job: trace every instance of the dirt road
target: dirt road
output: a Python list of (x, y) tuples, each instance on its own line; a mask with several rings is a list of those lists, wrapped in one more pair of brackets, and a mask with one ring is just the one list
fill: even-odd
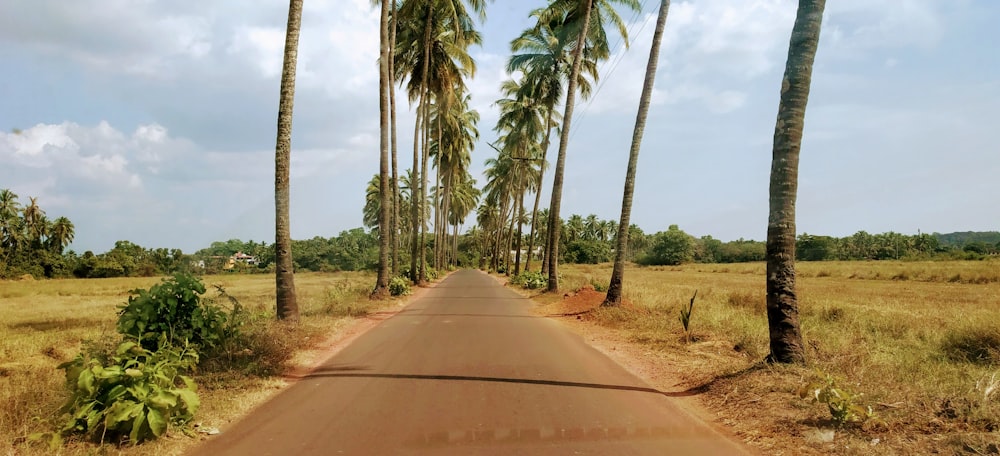
[(671, 402), (669, 394), (654, 390), (554, 321), (530, 314), (530, 301), (499, 285), (494, 279), (478, 271), (458, 271), (397, 314), (361, 336), (319, 368), (241, 420), (193, 450), (193, 455), (382, 455), (424, 453), (444, 454), (601, 455), (705, 455), (748, 454), (744, 448), (720, 435)]

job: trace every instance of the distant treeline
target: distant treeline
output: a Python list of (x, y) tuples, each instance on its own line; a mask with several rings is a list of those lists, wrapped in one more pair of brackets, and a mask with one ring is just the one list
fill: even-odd
[[(874, 234), (860, 231), (852, 235), (842, 238), (804, 233), (798, 236), (796, 244), (796, 256), (799, 261), (856, 260), (876, 260), (901, 259), (912, 260), (931, 259), (978, 260), (1000, 253), (1000, 232), (940, 233), (908, 235), (893, 232)], [(642, 248), (632, 254), (640, 264), (665, 265), (693, 262), (708, 263), (731, 263), (765, 261), (766, 242), (740, 239), (735, 241), (724, 242), (708, 236), (697, 238), (684, 233), (675, 224), (666, 231), (646, 236), (635, 242), (630, 236), (630, 244)]]
[[(797, 259), (803, 261), (843, 260), (930, 259), (956, 259), (977, 260), (1000, 253), (1000, 232), (971, 232), (940, 234), (919, 233), (913, 236), (892, 232), (876, 234), (860, 231), (852, 235), (841, 238), (803, 233), (797, 238)], [(741, 239), (725, 242), (709, 236), (694, 237), (672, 224), (668, 230), (646, 235), (636, 224), (628, 228), (629, 242), (626, 259), (640, 264), (653, 265), (674, 265), (693, 262), (704, 263), (735, 263), (765, 261), (766, 242)], [(561, 263), (584, 263), (593, 264), (613, 261), (619, 228), (613, 220), (601, 220), (594, 215), (587, 216), (573, 215), (562, 221), (559, 253)], [(501, 260), (500, 270), (506, 270), (506, 264)], [(547, 238), (544, 228), (539, 238)], [(475, 249), (482, 242), (471, 244)]]
[[(54, 248), (38, 248), (28, 261), (24, 255), (4, 256), (0, 262), (0, 278), (14, 278), (29, 274), (36, 278), (76, 277), (89, 278), (157, 276), (186, 271), (202, 274), (231, 273), (270, 273), (274, 271), (274, 249), (271, 243), (232, 239), (215, 243), (190, 255), (178, 249), (146, 248), (127, 241), (119, 241), (107, 252), (98, 254), (88, 251), (80, 255), (71, 250), (63, 253)], [(797, 257), (802, 261), (912, 259), (981, 259), (1000, 253), (1000, 232), (978, 232), (905, 235), (897, 233), (870, 234), (862, 231), (843, 238), (803, 234), (797, 240)], [(708, 236), (697, 238), (686, 233), (673, 224), (668, 230), (647, 235), (635, 226), (630, 227), (629, 259), (641, 264), (666, 265), (694, 262), (709, 263), (729, 263), (765, 261), (765, 242), (750, 240), (721, 241)], [(330, 238), (316, 237), (306, 240), (293, 241), (292, 250), (296, 271), (337, 271), (374, 270), (378, 260), (377, 232), (356, 228)], [(573, 218), (561, 252), (561, 260), (567, 263), (598, 263), (612, 261), (616, 230), (580, 229)], [(479, 262), (476, 232), (460, 236), (461, 265), (474, 268)], [(402, 270), (406, 269), (410, 259), (404, 254), (401, 260)]]

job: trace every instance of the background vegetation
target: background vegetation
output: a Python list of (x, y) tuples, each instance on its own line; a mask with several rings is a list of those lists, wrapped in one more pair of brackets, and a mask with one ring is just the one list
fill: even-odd
[[(30, 275), (34, 278), (70, 278), (152, 277), (182, 272), (203, 274), (234, 273), (274, 273), (274, 243), (232, 239), (218, 242), (188, 255), (179, 249), (143, 247), (126, 240), (119, 241), (107, 252), (96, 254), (88, 250), (82, 254), (65, 249), (74, 237), (73, 223), (63, 216), (50, 223), (34, 198), (23, 208), (17, 201), (17, 195), (8, 190), (0, 190), (0, 278), (15, 278)], [(1000, 232), (967, 232), (906, 235), (894, 232), (875, 234), (861, 231), (843, 238), (802, 233), (797, 239), (797, 257), (802, 261), (895, 260), (980, 260), (1000, 254)], [(677, 265), (687, 263), (739, 263), (764, 261), (765, 242), (741, 239), (725, 242), (708, 235), (697, 238), (672, 225), (665, 231), (647, 234), (635, 224), (630, 227), (628, 260), (647, 265)], [(376, 226), (369, 230), (359, 228), (343, 231), (337, 236), (292, 241), (293, 261), (297, 272), (373, 271), (377, 268), (379, 259), (378, 230)], [(595, 264), (611, 261), (618, 230), (615, 221), (598, 219), (594, 214), (584, 217), (575, 214), (562, 221), (560, 263)], [(515, 260), (514, 252), (498, 252), (490, 247), (489, 232), (475, 228), (445, 242), (457, 242), (456, 264), (463, 267), (494, 266), (494, 255), (503, 271), (512, 271), (511, 262)], [(433, 262), (435, 235), (427, 239), (426, 261)], [(540, 238), (544, 238), (548, 212), (539, 211)], [(230, 261), (238, 252), (253, 257), (253, 262)], [(521, 244), (526, 257), (529, 241), (525, 232)], [(402, 264), (409, 264), (409, 252), (400, 252)], [(539, 246), (535, 257), (542, 255)]]

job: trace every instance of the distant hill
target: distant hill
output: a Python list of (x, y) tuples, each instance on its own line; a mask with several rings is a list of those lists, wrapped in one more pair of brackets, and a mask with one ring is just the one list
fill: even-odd
[(956, 232), (944, 234), (938, 233), (931, 234), (938, 239), (940, 245), (960, 248), (970, 243), (977, 242), (983, 242), (992, 245), (997, 245), (1000, 241), (1000, 232), (994, 231), (989, 231), (985, 232)]

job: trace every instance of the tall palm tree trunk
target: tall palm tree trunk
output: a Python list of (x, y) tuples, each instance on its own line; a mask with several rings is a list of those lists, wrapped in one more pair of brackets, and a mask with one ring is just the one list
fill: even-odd
[(303, 0), (290, 0), (287, 23), (277, 125), (277, 135), (275, 159), (275, 200), (276, 216), (275, 220), (276, 306), (277, 319), (297, 322), (299, 317), (294, 280), (294, 268), (292, 258), (290, 228), (290, 164), (291, 140), (297, 59)]
[(548, 230), (551, 230), (551, 210), (550, 212), (549, 219), (546, 224), (547, 228), (546, 236), (544, 241), (542, 254), (542, 258), (541, 275), (547, 277), (549, 265), (549, 260), (551, 249), (551, 237)]
[(450, 266), (449, 253), (450, 242), (448, 240), (448, 215), (450, 210), (452, 185), (454, 172), (450, 170), (444, 175), (444, 190), (442, 200), (442, 224), (441, 247), (442, 264), (446, 266)]
[(400, 226), (400, 208), (401, 200), (399, 186), (397, 160), (397, 121), (395, 105), (395, 51), (398, 21), (397, 20), (397, 4), (395, 0), (382, 0), (392, 2), (391, 27), (389, 46), (389, 71), (390, 79), (389, 86), (390, 108), (391, 140), (391, 158), (393, 197), (392, 236), (392, 276), (398, 276), (399, 272)]
[(550, 137), (552, 126), (552, 110), (550, 108), (546, 117), (546, 133), (542, 145), (542, 154), (534, 203), (529, 237), (528, 254), (525, 268), (526, 272), (530, 270), (531, 260), (533, 254), (534, 244), (537, 227), (537, 215), (541, 196), (547, 151), (550, 141)]
[(421, 138), (421, 125), (423, 121), (421, 105), (422, 105), (424, 94), (422, 92), (416, 115), (414, 127), (412, 169), (410, 185), (411, 210), (410, 245), (410, 279), (415, 283), (419, 283), (418, 257), (419, 207), (419, 146)]
[(412, 214), (413, 218), (413, 232), (411, 266), (411, 280), (415, 283), (421, 283), (423, 278), (423, 262), (419, 263), (420, 270), (418, 268), (418, 255), (422, 257), (423, 246), (419, 245), (421, 241), (420, 236), (423, 225), (422, 217), (425, 198), (421, 198), (419, 182), (426, 180), (426, 176), (417, 169), (419, 161), (418, 152), (418, 146), (420, 142), (421, 122), (426, 123), (426, 106), (428, 102), (428, 79), (432, 24), (432, 4), (428, 4), (425, 26), (424, 45), (424, 58), (422, 68), (420, 91), (421, 92), (417, 115), (418, 121), (415, 127), (413, 161), (414, 180), (411, 184), (411, 191), (413, 202)]
[(380, 39), (379, 84), (380, 133), (380, 182), (379, 239), (379, 264), (376, 285), (371, 294), (371, 298), (382, 299), (389, 296), (390, 248), (393, 232), (390, 226), (393, 196), (394, 192), (390, 192), (389, 147), (389, 98), (388, 94), (391, 83), (391, 77), (389, 71), (389, 42), (388, 25), (389, 11), (388, 0), (383, 0), (380, 9)]
[(798, 303), (795, 288), (795, 208), (799, 157), (806, 108), (811, 82), (812, 69), (818, 45), (825, 0), (800, 0), (791, 36), (774, 136), (769, 195), (769, 212), (766, 249), (767, 267), (766, 286), (770, 347), (769, 362), (804, 364), (805, 360), (804, 350), (799, 321)]
[(517, 222), (517, 226), (515, 242), (515, 255), (514, 276), (519, 275), (521, 272), (520, 264), (521, 266), (522, 229), (522, 225), (521, 220), (522, 220), (524, 211), (523, 202), (524, 191), (519, 189), (518, 191), (517, 204), (517, 212), (516, 216)]
[(511, 274), (511, 250), (513, 249), (515, 221), (517, 216), (516, 206), (517, 202), (517, 199), (515, 195), (511, 204), (510, 217), (510, 226), (507, 232), (504, 245), (505, 271), (505, 275), (510, 276)]
[(567, 89), (565, 109), (560, 137), (560, 142), (554, 178), (550, 208), (549, 236), (550, 250), (548, 261), (548, 291), (553, 292), (558, 291), (558, 254), (560, 231), (561, 227), (559, 220), (566, 154), (575, 100), (576, 88), (583, 56), (582, 54), (589, 28), (593, 4), (593, 0), (587, 0), (582, 29), (577, 41)]
[(434, 198), (434, 208), (435, 212), (434, 225), (434, 259), (433, 266), (436, 270), (441, 268), (441, 234), (442, 228), (441, 212), (443, 201), (441, 186), (442, 182), (443, 136), (441, 115), (439, 112), (438, 119), (437, 133), (438, 151), (436, 173), (436, 182)]
[(657, 69), (660, 47), (670, 4), (669, 0), (661, 0), (659, 12), (655, 29), (634, 129), (626, 175), (621, 214), (618, 226), (617, 243), (614, 265), (607, 294), (602, 306), (616, 306), (620, 304), (622, 297), (622, 286), (625, 262), (629, 237), (630, 216), (632, 207), (637, 163), (648, 112)]
[(456, 267), (458, 264), (458, 246), (459, 228), (459, 224), (455, 223), (453, 228), (452, 249), (452, 255), (451, 259)]
[[(425, 283), (427, 276), (426, 271), (427, 267), (426, 256), (426, 241), (427, 229), (428, 209), (426, 205), (428, 190), (428, 173), (429, 151), (431, 128), (430, 122), (425, 122), (424, 129), (423, 150), (421, 160), (421, 175), (420, 196), (421, 200), (420, 223), (420, 237), (419, 244), (420, 268), (419, 283)], [(430, 104), (426, 102), (424, 115), (426, 119), (430, 120)]]

